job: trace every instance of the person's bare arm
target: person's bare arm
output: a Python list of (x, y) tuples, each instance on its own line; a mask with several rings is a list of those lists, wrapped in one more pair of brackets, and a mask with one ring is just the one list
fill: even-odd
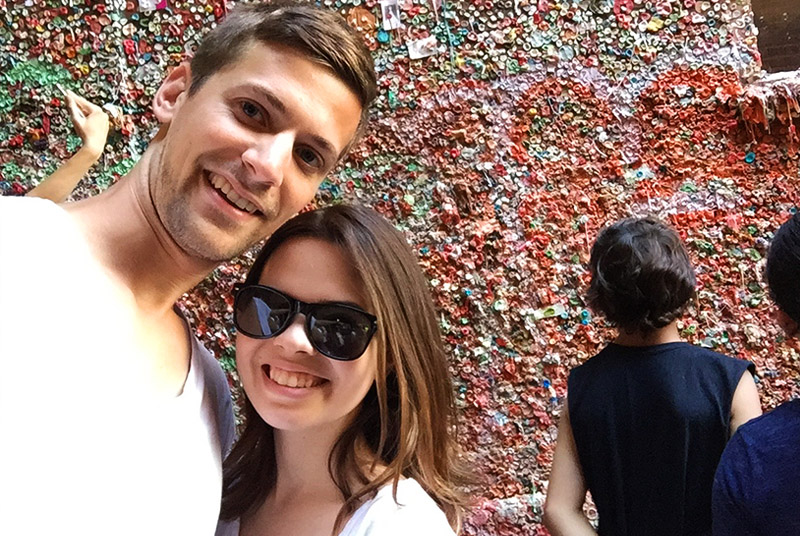
[(561, 419), (544, 510), (544, 524), (553, 536), (598, 536), (583, 513), (583, 505), (585, 500), (587, 489), (580, 465), (569, 418), (568, 407), (565, 400), (565, 405)]
[(46, 198), (56, 202), (62, 202), (67, 198), (81, 179), (102, 154), (105, 144), (109, 128), (108, 116), (101, 108), (68, 90), (66, 97), (69, 113), (76, 131), (83, 141), (81, 148), (66, 162), (27, 194), (29, 196)]
[(758, 391), (753, 376), (749, 371), (745, 371), (740, 380), (734, 393), (731, 409), (731, 416), (729, 433), (731, 437), (738, 427), (750, 420), (761, 415), (762, 411)]

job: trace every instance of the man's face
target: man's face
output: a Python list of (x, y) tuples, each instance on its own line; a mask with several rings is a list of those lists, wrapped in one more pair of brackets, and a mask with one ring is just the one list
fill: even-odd
[(217, 262), (232, 258), (268, 235), (311, 201), (318, 187), (356, 133), (362, 109), (357, 96), (328, 69), (284, 46), (253, 43), (237, 62), (211, 76), (194, 95), (188, 96), (188, 83), (169, 109), (159, 117), (169, 122), (169, 130), (150, 172), (150, 192), (159, 218), (176, 243), (192, 257)]

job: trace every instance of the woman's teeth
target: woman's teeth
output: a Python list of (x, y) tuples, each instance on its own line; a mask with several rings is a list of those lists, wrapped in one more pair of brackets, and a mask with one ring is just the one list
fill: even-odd
[(258, 209), (254, 204), (238, 195), (225, 178), (215, 173), (210, 173), (210, 181), (213, 187), (219, 192), (232, 204), (238, 208), (252, 214), (256, 212)]
[(307, 388), (319, 385), (324, 381), (323, 379), (315, 376), (303, 373), (287, 371), (270, 366), (268, 373), (271, 380), (280, 385), (295, 388)]

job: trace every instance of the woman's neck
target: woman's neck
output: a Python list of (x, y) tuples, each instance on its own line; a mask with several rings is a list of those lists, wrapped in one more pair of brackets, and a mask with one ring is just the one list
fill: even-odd
[(677, 327), (677, 320), (661, 328), (649, 332), (643, 333), (638, 331), (630, 332), (620, 330), (616, 339), (614, 340), (615, 344), (623, 346), (650, 346), (675, 342), (680, 342), (681, 340)]
[[(274, 430), (276, 482), (263, 503), (252, 513), (242, 518), (240, 532), (242, 536), (267, 536), (289, 534), (297, 536), (329, 535), (345, 502), (345, 498), (331, 476), (328, 464), (330, 453), (344, 428), (331, 425), (325, 428), (298, 431)], [(359, 439), (354, 446), (356, 450), (354, 458), (362, 472), (372, 479), (387, 467), (381, 464), (376, 467), (371, 467), (375, 455), (370, 453), (365, 441)], [(352, 491), (357, 492), (362, 484), (356, 473), (357, 467), (349, 467), (345, 475)]]
[[(346, 500), (331, 476), (328, 465), (329, 455), (342, 430), (332, 426), (334, 434), (330, 430), (296, 431), (274, 431), (277, 482), (263, 503), (256, 511), (242, 519), (240, 532), (243, 536), (292, 534), (298, 536), (330, 535)], [(353, 468), (347, 476), (352, 491), (358, 491), (360, 483), (355, 473), (357, 468)], [(356, 460), (369, 460), (369, 456), (357, 453)]]
[(336, 518), (344, 502), (342, 495), (329, 473), (328, 466), (329, 453), (335, 441), (327, 430), (293, 431), (274, 430), (276, 483), (261, 505), (241, 519), (240, 536), (268, 536), (290, 534), (300, 536), (329, 535), (334, 526)]
[(332, 436), (329, 431), (315, 430), (289, 431), (275, 430), (274, 434), (277, 477), (275, 487), (270, 495), (279, 503), (301, 494), (323, 497), (341, 497), (341, 493), (331, 477), (328, 463), (331, 451), (338, 437), (338, 433)]

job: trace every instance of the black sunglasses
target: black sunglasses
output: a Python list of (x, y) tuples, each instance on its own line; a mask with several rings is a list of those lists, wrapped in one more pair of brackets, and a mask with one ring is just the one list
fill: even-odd
[(377, 318), (356, 306), (339, 303), (305, 303), (271, 287), (253, 284), (241, 285), (237, 284), (234, 288), (235, 295), (234, 310), (234, 324), (239, 332), (249, 337), (257, 339), (266, 339), (278, 336), (290, 326), (295, 316), (300, 313), (305, 315), (305, 332), (312, 346), (323, 355), (336, 360), (346, 361), (358, 359), (367, 348), (377, 328)]

